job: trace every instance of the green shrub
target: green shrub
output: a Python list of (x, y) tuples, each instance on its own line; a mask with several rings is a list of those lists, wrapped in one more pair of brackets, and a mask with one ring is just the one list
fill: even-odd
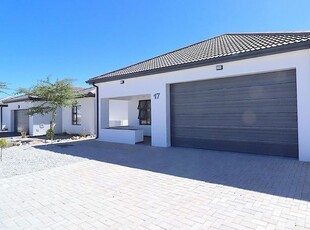
[(82, 138), (86, 138), (87, 134), (85, 130), (82, 130), (82, 131), (80, 135)]
[(0, 138), (0, 148), (1, 150), (0, 159), (2, 162), (2, 150), (8, 146), (8, 143), (6, 139), (2, 138)]
[(27, 131), (22, 130), (20, 133), (21, 133), (21, 137), (24, 138), (28, 137), (27, 136)]
[(46, 131), (46, 135), (49, 140), (53, 140), (55, 134), (53, 129), (49, 129)]

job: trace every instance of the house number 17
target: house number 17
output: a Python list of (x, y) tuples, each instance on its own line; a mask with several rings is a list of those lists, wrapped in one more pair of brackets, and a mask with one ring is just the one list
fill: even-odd
[(160, 93), (155, 93), (154, 95), (154, 99), (159, 99)]

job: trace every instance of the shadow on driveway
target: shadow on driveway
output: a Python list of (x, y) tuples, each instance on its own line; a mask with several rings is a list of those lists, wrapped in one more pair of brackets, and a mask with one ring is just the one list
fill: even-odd
[(17, 132), (0, 132), (0, 138), (5, 138), (16, 137), (21, 136), (21, 134)]
[(309, 201), (310, 201), (310, 163), (301, 162), (295, 159), (280, 157), (255, 155), (207, 150), (173, 147), (167, 148), (163, 148), (139, 145), (131, 145), (102, 142), (92, 140), (63, 144), (58, 144), (43, 146), (38, 146), (35, 148), (45, 149), (59, 153), (82, 157), (94, 160), (166, 174), (228, 186), (274, 195)]

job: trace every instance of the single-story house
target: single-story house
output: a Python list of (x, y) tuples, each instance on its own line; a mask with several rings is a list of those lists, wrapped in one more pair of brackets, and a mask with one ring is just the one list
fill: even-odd
[[(86, 82), (97, 87), (98, 107), (98, 139), (102, 141), (133, 143), (141, 141), (141, 135), (151, 136), (151, 145), (164, 147), (173, 146), (197, 148), (293, 157), (298, 158), (302, 161), (310, 161), (310, 32), (280, 32), (278, 33), (246, 33), (224, 34), (102, 75), (90, 79)], [(110, 106), (110, 101), (120, 101), (119, 106), (125, 110), (124, 114), (120, 115), (120, 120), (125, 120), (124, 127), (111, 128), (110, 113), (118, 108)]]
[(0, 132), (2, 130), (3, 124), (3, 108), (8, 106), (5, 104), (0, 100)]
[[(94, 87), (88, 88), (75, 87), (75, 91), (77, 95), (76, 99), (77, 103), (73, 108), (69, 107), (62, 108), (58, 108), (56, 116), (55, 129), (55, 133), (61, 133), (65, 132), (71, 134), (95, 134), (96, 130), (96, 108), (95, 89)], [(50, 126), (51, 114), (42, 115), (38, 114), (31, 116), (28, 113), (28, 109), (37, 104), (40, 104), (35, 99), (28, 96), (23, 95), (21, 96), (14, 96), (2, 100), (1, 103), (6, 106), (2, 110), (2, 130), (6, 130), (10, 132), (20, 132), (24, 131), (33, 136), (45, 135)]]
[(76, 97), (77, 105), (72, 108), (68, 107), (62, 108), (62, 132), (70, 134), (89, 134), (93, 135), (96, 134), (96, 89), (93, 87), (89, 88), (81, 88), (77, 90), (77, 94), (80, 96)]

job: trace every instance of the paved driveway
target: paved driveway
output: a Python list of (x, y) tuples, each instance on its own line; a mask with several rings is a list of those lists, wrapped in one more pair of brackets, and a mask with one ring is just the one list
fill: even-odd
[(137, 145), (133, 146), (92, 141), (78, 143), (37, 147), (43, 149), (53, 150), (56, 154), (70, 154), (90, 159), (69, 165), (0, 180), (0, 229), (106, 229), (110, 228), (149, 229), (310, 229), (310, 164), (299, 162), (293, 159), (180, 148), (158, 148)]

